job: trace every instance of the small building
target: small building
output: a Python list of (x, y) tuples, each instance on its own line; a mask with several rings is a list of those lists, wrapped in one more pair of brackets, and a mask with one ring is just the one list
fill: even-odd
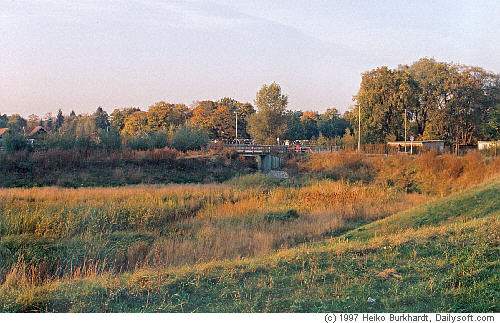
[(478, 141), (478, 150), (483, 150), (492, 149), (496, 147), (496, 148), (500, 148), (500, 140), (496, 141)]
[(46, 134), (47, 134), (47, 131), (41, 126), (36, 126), (29, 132), (28, 137), (33, 138), (37, 138)]
[(9, 130), (9, 128), (0, 128), (0, 138), (2, 138)]
[(436, 149), (439, 153), (443, 153), (444, 151), (444, 141), (442, 140), (425, 140), (413, 141), (407, 140), (409, 141), (401, 141), (387, 142), (387, 145), (390, 146), (394, 147), (398, 147), (400, 151), (404, 151), (404, 147), (406, 146), (407, 147), (406, 151), (408, 152), (412, 151), (413, 146), (414, 147), (424, 147), (428, 149)]

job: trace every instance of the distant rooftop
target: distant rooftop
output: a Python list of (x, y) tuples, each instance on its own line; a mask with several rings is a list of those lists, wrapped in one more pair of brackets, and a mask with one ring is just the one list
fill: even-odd
[(37, 126), (33, 128), (29, 134), (29, 135), (33, 135), (36, 134), (41, 131), (46, 132), (48, 132), (41, 126)]

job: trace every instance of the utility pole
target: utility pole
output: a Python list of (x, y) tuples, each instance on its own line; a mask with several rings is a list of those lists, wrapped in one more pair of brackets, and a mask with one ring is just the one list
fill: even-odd
[(236, 141), (238, 138), (238, 110), (236, 109), (234, 113), (236, 114)]
[(360, 118), (361, 114), (360, 113), (360, 106), (358, 106), (358, 148), (358, 152), (360, 152), (360, 144), (361, 132), (360, 127), (361, 123)]
[(405, 133), (404, 137), (405, 145), (405, 154), (407, 151), (407, 110), (405, 107), (404, 118), (404, 125), (405, 131), (404, 129)]

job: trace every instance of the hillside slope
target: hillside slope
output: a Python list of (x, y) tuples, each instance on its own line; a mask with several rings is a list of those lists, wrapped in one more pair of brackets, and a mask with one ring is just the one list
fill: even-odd
[[(500, 312), (500, 243), (500, 178), (463, 192), (372, 223), (320, 244), (286, 250), (269, 257), (217, 262), (171, 270), (138, 270), (133, 273), (118, 274), (102, 273), (90, 269), (84, 274), (75, 274), (73, 278), (49, 282), (41, 286), (33, 286), (12, 274), (0, 289), (0, 311), (78, 311), (121, 312), (125, 311), (212, 312), (383, 312)], [(375, 303), (367, 302), (368, 297), (375, 299)]]

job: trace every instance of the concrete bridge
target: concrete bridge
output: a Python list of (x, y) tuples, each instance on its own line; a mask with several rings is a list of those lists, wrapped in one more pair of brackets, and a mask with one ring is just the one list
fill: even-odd
[(224, 144), (224, 146), (235, 150), (239, 154), (243, 156), (252, 156), (256, 158), (259, 170), (265, 172), (279, 167), (283, 165), (285, 161), (285, 154), (288, 152), (299, 154), (316, 153), (321, 153), (337, 151), (337, 146), (335, 149), (319, 146), (311, 146), (291, 145), (287, 146), (283, 145), (263, 145), (241, 144)]
[(287, 146), (261, 145), (254, 145), (232, 144), (228, 144), (224, 146), (234, 149), (239, 155), (245, 156), (253, 156), (256, 158), (259, 170), (266, 172), (279, 167), (283, 165), (285, 160), (283, 156), (279, 156), (287, 152)]

